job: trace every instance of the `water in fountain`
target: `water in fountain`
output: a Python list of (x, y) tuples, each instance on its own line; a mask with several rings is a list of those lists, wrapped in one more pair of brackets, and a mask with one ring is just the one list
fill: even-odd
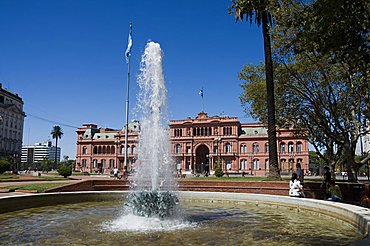
[(133, 191), (129, 194), (126, 204), (129, 210), (115, 222), (110, 224), (110, 227), (115, 229), (120, 228), (127, 230), (135, 230), (146, 231), (148, 226), (152, 229), (167, 229), (183, 227), (184, 223), (180, 220), (174, 218), (176, 214), (178, 199), (175, 193), (177, 186), (175, 176), (175, 167), (171, 158), (170, 143), (168, 128), (167, 105), (167, 92), (163, 73), (162, 62), (162, 52), (159, 43), (149, 42), (146, 46), (141, 63), (141, 72), (138, 81), (139, 91), (136, 110), (137, 116), (140, 121), (140, 130), (138, 154), (138, 163), (134, 168), (134, 172), (131, 184)]

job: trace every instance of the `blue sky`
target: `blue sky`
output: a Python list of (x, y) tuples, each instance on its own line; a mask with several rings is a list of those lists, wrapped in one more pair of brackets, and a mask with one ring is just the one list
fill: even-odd
[[(136, 102), (137, 86), (136, 81), (142, 53), (146, 44), (150, 40), (160, 43), (164, 53), (164, 74), (167, 83), (170, 119), (183, 119), (189, 116), (194, 118), (202, 109), (201, 98), (198, 93), (204, 87), (204, 109), (210, 116), (223, 114), (240, 117), (241, 122), (250, 122), (254, 120), (245, 117), (238, 97), (242, 93), (237, 75), (243, 65), (256, 64), (263, 60), (263, 43), (261, 30), (247, 22), (236, 23), (233, 17), (226, 12), (231, 0), (163, 0), (159, 1), (115, 0), (104, 1), (82, 0), (55, 1), (43, 0), (26, 1), (16, 0), (0, 0), (0, 83), (9, 90), (20, 95), (24, 101), (24, 111), (29, 115), (25, 118), (23, 144), (31, 144), (48, 140), (54, 124), (37, 118), (39, 117), (69, 125), (78, 127), (85, 123), (94, 123), (102, 127), (123, 128), (125, 119), (125, 102), (127, 74), (127, 68), (124, 55), (127, 45), (129, 22), (133, 21), (133, 41), (131, 67), (132, 80), (130, 95), (130, 110), (134, 107)], [(61, 125), (64, 134), (60, 142), (62, 153), (75, 160), (76, 144), (76, 136), (74, 128)]]

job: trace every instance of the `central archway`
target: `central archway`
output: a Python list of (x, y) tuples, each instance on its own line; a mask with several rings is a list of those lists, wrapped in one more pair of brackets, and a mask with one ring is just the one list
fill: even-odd
[(209, 149), (206, 145), (202, 144), (203, 145), (198, 146), (196, 150), (196, 158), (195, 169), (195, 173), (204, 173), (204, 172), (207, 168), (209, 172)]

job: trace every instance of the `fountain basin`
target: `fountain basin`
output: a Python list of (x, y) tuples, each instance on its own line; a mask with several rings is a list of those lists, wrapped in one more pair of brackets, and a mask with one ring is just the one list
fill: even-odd
[[(200, 226), (190, 230), (197, 230), (210, 221), (214, 221), (227, 219), (230, 223), (239, 225), (240, 229), (245, 227), (239, 224), (242, 217), (233, 217), (249, 208), (256, 209), (278, 211), (282, 214), (288, 213), (288, 218), (290, 212), (295, 213), (294, 216), (302, 212), (309, 214), (310, 218), (316, 218), (319, 220), (326, 220), (325, 217), (335, 222), (348, 224), (358, 230), (359, 237), (353, 239), (353, 243), (360, 245), (368, 245), (369, 241), (368, 235), (370, 219), (370, 210), (365, 208), (341, 203), (309, 199), (294, 198), (282, 196), (277, 196), (258, 194), (245, 194), (205, 192), (179, 192), (180, 204), (187, 204), (186, 206), (202, 207), (200, 211), (195, 215), (191, 215), (192, 218), (201, 218)], [(77, 207), (79, 203), (93, 202), (97, 204), (109, 201), (115, 204), (123, 204), (128, 193), (124, 191), (111, 192), (74, 192), (41, 194), (31, 195), (25, 195), (0, 198), (0, 211), (2, 216), (18, 212), (22, 213), (28, 209), (33, 208), (52, 206), (60, 206), (60, 204), (71, 204)], [(271, 233), (277, 233), (273, 225), (270, 226)], [(89, 205), (88, 208), (93, 215), (94, 206)], [(180, 235), (182, 234), (182, 229), (176, 229)], [(42, 213), (38, 219), (43, 222)], [(314, 245), (315, 243), (310, 242), (306, 245)], [(247, 216), (248, 220), (255, 218)], [(271, 221), (265, 221), (268, 226)], [(362, 237), (365, 238), (360, 241), (356, 241)], [(234, 214), (230, 213), (227, 211), (234, 211)], [(83, 224), (82, 217), (79, 222)], [(99, 216), (99, 208), (96, 210)], [(107, 216), (102, 213), (101, 217)], [(193, 204), (204, 204), (198, 206)], [(63, 207), (57, 209), (63, 210)], [(305, 230), (305, 227), (299, 230)]]

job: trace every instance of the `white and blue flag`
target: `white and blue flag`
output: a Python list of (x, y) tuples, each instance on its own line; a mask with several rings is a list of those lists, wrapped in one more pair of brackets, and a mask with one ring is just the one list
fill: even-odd
[(199, 95), (203, 98), (203, 88), (199, 91)]
[(131, 56), (132, 40), (131, 33), (132, 35), (132, 23), (130, 23), (130, 30), (128, 40), (128, 44), (125, 54), (127, 64), (129, 61), (129, 57)]

